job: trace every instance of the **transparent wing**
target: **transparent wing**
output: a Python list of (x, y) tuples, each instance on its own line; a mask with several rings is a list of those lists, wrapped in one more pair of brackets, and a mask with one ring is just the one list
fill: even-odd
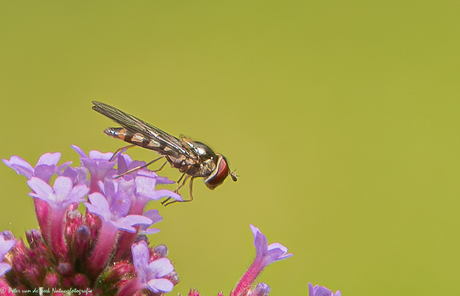
[(91, 108), (116, 122), (129, 131), (135, 133), (139, 133), (143, 135), (147, 138), (152, 138), (160, 142), (162, 147), (166, 147), (170, 149), (161, 149), (164, 151), (158, 151), (159, 153), (176, 157), (178, 157), (178, 154), (187, 156), (186, 157), (195, 159), (197, 156), (187, 147), (185, 147), (179, 139), (165, 132), (160, 129), (145, 122), (112, 106), (99, 102), (93, 101), (94, 106)]

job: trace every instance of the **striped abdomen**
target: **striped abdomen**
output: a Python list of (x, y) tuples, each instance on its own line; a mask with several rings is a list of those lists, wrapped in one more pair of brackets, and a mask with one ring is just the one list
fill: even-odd
[(150, 139), (139, 133), (134, 133), (124, 128), (108, 128), (103, 131), (108, 135), (115, 138), (120, 139), (129, 143), (159, 152), (161, 153), (164, 148), (161, 143), (150, 138)]

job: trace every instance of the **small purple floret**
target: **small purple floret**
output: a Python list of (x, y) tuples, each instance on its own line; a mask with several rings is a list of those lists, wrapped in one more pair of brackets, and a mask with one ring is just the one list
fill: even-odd
[(74, 203), (78, 203), (84, 200), (83, 197), (87, 194), (89, 190), (86, 185), (81, 184), (74, 187), (71, 178), (61, 176), (56, 178), (53, 187), (41, 179), (36, 177), (32, 177), (27, 183), (34, 192), (29, 194), (31, 196), (42, 200), (47, 202), (51, 206), (55, 208), (65, 209), (70, 205)]
[(273, 243), (267, 246), (267, 239), (265, 235), (261, 233), (257, 227), (250, 225), (252, 231), (254, 236), (254, 244), (256, 248), (256, 261), (260, 260), (264, 266), (266, 266), (276, 261), (288, 258), (292, 256), (292, 253), (287, 254), (287, 248), (281, 244), (277, 243)]
[(138, 243), (132, 245), (133, 262), (139, 277), (140, 283), (155, 293), (161, 292), (166, 293), (172, 291), (174, 284), (164, 277), (173, 272), (174, 268), (168, 258), (161, 258), (150, 262), (149, 255), (149, 250), (145, 241), (141, 241)]
[(60, 161), (61, 153), (57, 152), (55, 153), (46, 153), (41, 156), (37, 162), (35, 168), (30, 165), (27, 161), (18, 156), (12, 156), (9, 160), (3, 159), (3, 162), (9, 167), (13, 169), (20, 175), (24, 175), (28, 179), (35, 177), (39, 178), (48, 183), (52, 175), (60, 171), (71, 164), (71, 162), (67, 162), (58, 167), (57, 164)]
[[(7, 253), (12, 249), (16, 242), (14, 239), (6, 240), (2, 233), (1, 235), (0, 233), (0, 261), (3, 261), (4, 258)], [(0, 262), (0, 277), (2, 276), (11, 269), (11, 267), (8, 263)]]
[(313, 288), (313, 286), (310, 282), (309, 285), (309, 296), (341, 296), (341, 292), (338, 290), (334, 293), (330, 292), (332, 291), (326, 288), (327, 287), (315, 285)]
[(144, 216), (140, 215), (130, 215), (124, 216), (119, 213), (127, 213), (129, 209), (129, 203), (127, 209), (120, 210), (120, 208), (114, 206), (118, 203), (113, 203), (114, 207), (110, 206), (106, 198), (102, 194), (95, 192), (97, 193), (90, 194), (88, 197), (91, 203), (84, 203), (88, 210), (90, 212), (99, 216), (103, 221), (108, 222), (120, 229), (130, 232), (134, 232), (137, 230), (131, 226), (143, 224), (149, 226), (152, 224), (152, 220)]
[[(152, 224), (159, 222), (163, 219), (162, 218), (159, 214), (158, 210), (149, 210), (144, 213), (144, 216), (147, 217), (152, 220), (153, 223)], [(147, 235), (156, 233), (160, 231), (160, 229), (154, 228), (148, 228), (148, 226), (146, 225), (141, 225), (139, 234), (142, 234)]]

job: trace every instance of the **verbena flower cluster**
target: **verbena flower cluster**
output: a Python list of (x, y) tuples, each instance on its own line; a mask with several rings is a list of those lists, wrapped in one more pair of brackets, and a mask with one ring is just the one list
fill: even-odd
[[(61, 153), (47, 153), (42, 155), (34, 167), (17, 155), (2, 161), (19, 174), (25, 176), (33, 198), (39, 229), (33, 229), (26, 232), (27, 245), (22, 239), (16, 239), (10, 231), (0, 233), (0, 291), (6, 295), (147, 295), (163, 295), (172, 291), (180, 279), (167, 256), (168, 250), (165, 245), (149, 246), (147, 235), (160, 231), (150, 226), (162, 219), (157, 210), (145, 210), (148, 202), (166, 197), (182, 202), (182, 197), (174, 191), (155, 188), (157, 184), (173, 184), (174, 182), (145, 168), (128, 171), (143, 166), (146, 162), (134, 161), (123, 151), (115, 154), (92, 151), (87, 156), (78, 146), (71, 146), (80, 156), (81, 166), (72, 167), (70, 162), (58, 165)], [(266, 238), (257, 227), (251, 225), (257, 257), (229, 295), (234, 296), (257, 296), (268, 295), (270, 287), (263, 283), (254, 284), (257, 277), (267, 265), (292, 256), (283, 245), (276, 243), (268, 245)], [(333, 294), (327, 288), (309, 285), (309, 296), (340, 296), (340, 290)], [(192, 289), (188, 296), (200, 296), (199, 291)], [(79, 209), (87, 208), (83, 215)]]

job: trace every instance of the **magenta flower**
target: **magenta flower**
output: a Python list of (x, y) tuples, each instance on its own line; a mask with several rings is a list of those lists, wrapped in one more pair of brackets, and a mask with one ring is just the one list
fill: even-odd
[[(131, 252), (132, 243), (147, 239), (142, 233), (155, 233), (159, 229), (147, 229), (150, 225), (162, 219), (157, 210), (147, 211), (144, 216), (144, 209), (147, 202), (161, 196), (182, 198), (173, 192), (163, 189), (156, 192), (155, 185), (161, 183), (174, 183), (143, 168), (115, 180), (117, 160), (122, 158), (126, 167), (126, 158), (131, 166), (142, 162), (132, 161), (121, 153), (117, 159), (111, 160), (113, 153), (90, 152), (88, 157), (79, 147), (73, 147), (81, 156), (82, 166), (70, 167), (70, 162), (64, 165), (56, 166), (61, 154), (44, 154), (34, 168), (16, 155), (3, 162), (19, 174), (23, 174), (29, 179), (27, 183), (34, 192), (29, 193), (34, 199), (40, 230), (31, 230), (26, 233), (28, 247), (22, 239), (17, 241), (11, 236), (0, 235), (0, 286), (32, 291), (35, 287), (47, 287), (65, 290), (72, 289), (90, 289), (90, 295), (133, 295), (147, 287), (139, 286), (133, 291), (127, 283), (135, 281), (138, 277)], [(155, 277), (159, 281), (151, 286), (159, 291), (171, 290), (178, 282), (176, 273), (166, 256), (167, 248), (161, 245), (153, 250), (149, 249), (150, 267), (144, 269), (149, 270), (148, 283)], [(80, 213), (77, 206), (90, 191), (85, 214)], [(6, 262), (1, 262), (9, 250)], [(169, 275), (163, 274), (165, 267)], [(92, 191), (87, 187), (90, 183), (92, 187)], [(50, 185), (49, 180), (55, 180)], [(132, 291), (127, 294), (122, 291)]]
[(341, 296), (341, 292), (338, 290), (334, 293), (333, 293), (328, 289), (326, 287), (320, 286), (317, 285), (313, 287), (313, 286), (310, 282), (309, 284), (309, 296)]

